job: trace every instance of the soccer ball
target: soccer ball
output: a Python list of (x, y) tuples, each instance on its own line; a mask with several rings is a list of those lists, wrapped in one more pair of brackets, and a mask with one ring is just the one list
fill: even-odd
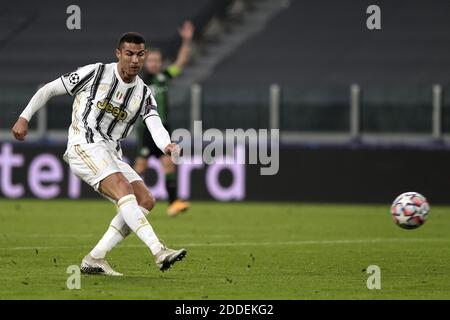
[(400, 195), (396, 198), (392, 204), (391, 208), (391, 212), (394, 222), (400, 227), (406, 229), (414, 229), (419, 227), (424, 224), (426, 220), (430, 210), (429, 204), (424, 196), (416, 192), (407, 192)]

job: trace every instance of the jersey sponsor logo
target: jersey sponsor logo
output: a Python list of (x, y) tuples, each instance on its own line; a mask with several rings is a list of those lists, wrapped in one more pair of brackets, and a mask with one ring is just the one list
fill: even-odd
[(111, 113), (115, 119), (116, 118), (118, 120), (123, 121), (127, 118), (128, 114), (128, 113), (120, 108), (115, 106), (111, 103), (106, 100), (102, 100), (104, 101), (100, 101), (97, 103), (97, 107), (101, 110), (105, 111), (107, 113)]
[[(103, 131), (102, 125), (101, 124), (104, 116), (107, 111), (106, 110), (117, 88), (118, 84), (118, 80), (114, 73), (113, 72), (113, 76), (109, 90), (105, 99), (104, 98), (100, 104), (102, 104), (103, 108), (99, 107), (100, 111), (97, 116), (96, 119), (96, 123), (95, 128), (98, 133), (105, 139), (109, 139)], [(114, 116), (113, 110), (114, 106), (111, 107), (113, 108), (109, 107), (109, 108), (112, 115)], [(115, 111), (115, 114), (118, 114), (118, 111)]]
[[(120, 112), (118, 113), (125, 112), (124, 110), (126, 109), (129, 102), (130, 98), (132, 95), (135, 88), (136, 87), (131, 87), (133, 88), (130, 88), (126, 91), (123, 103), (121, 104), (119, 108)], [(112, 132), (116, 125), (119, 120), (119, 118), (117, 118), (111, 122), (109, 126), (107, 131), (107, 135), (111, 138), (112, 138)]]

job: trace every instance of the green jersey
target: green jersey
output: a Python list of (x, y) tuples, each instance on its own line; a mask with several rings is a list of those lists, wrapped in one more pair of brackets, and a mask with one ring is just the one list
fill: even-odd
[(181, 71), (175, 64), (171, 65), (160, 73), (156, 75), (154, 75), (147, 73), (143, 75), (143, 80), (145, 84), (149, 86), (151, 90), (153, 95), (156, 100), (160, 117), (163, 124), (167, 124), (168, 120), (168, 90), (170, 81), (181, 73)]
[[(143, 73), (142, 79), (145, 84), (149, 86), (157, 103), (157, 109), (163, 125), (167, 128), (169, 116), (168, 95), (168, 90), (170, 82), (173, 78), (179, 75), (181, 71), (174, 63), (157, 75), (153, 75), (148, 73)], [(138, 125), (136, 126), (138, 155), (146, 156), (147, 151), (145, 151), (145, 147), (148, 142), (147, 140), (152, 140), (148, 133), (145, 123), (143, 121), (139, 121)]]

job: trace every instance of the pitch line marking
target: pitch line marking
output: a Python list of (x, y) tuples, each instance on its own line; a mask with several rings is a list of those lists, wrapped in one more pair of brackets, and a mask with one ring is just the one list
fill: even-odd
[[(329, 245), (352, 244), (365, 244), (389, 242), (391, 243), (398, 242), (450, 242), (450, 239), (434, 238), (408, 238), (404, 239), (400, 238), (386, 238), (384, 239), (365, 239), (343, 240), (312, 240), (290, 241), (268, 242), (221, 242), (213, 243), (215, 242), (205, 243), (176, 243), (172, 246), (192, 247), (204, 247), (249, 246), (275, 246), (290, 245), (294, 246), (309, 245)], [(30, 250), (39, 249), (43, 250), (48, 249), (70, 249), (91, 247), (89, 245), (83, 246), (82, 244), (77, 246), (28, 246), (6, 247), (0, 247), (0, 250)], [(116, 248), (145, 248), (145, 245), (120, 245)]]
[[(47, 234), (41, 234), (37, 233), (33, 234), (9, 233), (0, 233), (0, 237), (7, 238), (12, 238), (16, 237), (25, 238), (47, 238), (50, 236)], [(176, 234), (170, 236), (171, 239), (176, 238), (190, 238), (199, 237), (208, 239), (213, 238), (222, 238), (220, 239), (229, 238), (233, 237), (229, 235), (204, 235), (182, 234)], [(51, 237), (56, 238), (70, 238), (74, 237), (78, 238), (82, 238), (99, 237), (99, 234), (51, 234)]]

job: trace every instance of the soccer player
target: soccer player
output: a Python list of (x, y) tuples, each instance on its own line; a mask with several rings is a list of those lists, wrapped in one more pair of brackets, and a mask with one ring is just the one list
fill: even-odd
[(121, 36), (115, 53), (119, 62), (110, 64), (97, 63), (88, 65), (48, 83), (36, 92), (12, 128), (12, 133), (16, 139), (23, 141), (27, 134), (28, 124), (33, 115), (52, 97), (65, 94), (75, 97), (72, 112), (72, 120), (69, 130), (67, 149), (63, 157), (70, 167), (73, 173), (106, 198), (117, 204), (118, 211), (104, 235), (91, 252), (84, 257), (81, 263), (81, 272), (103, 274), (116, 276), (121, 274), (113, 270), (106, 260), (106, 254), (133, 231), (145, 244), (154, 256), (158, 268), (163, 272), (186, 255), (186, 249), (174, 250), (165, 247), (159, 240), (146, 217), (156, 202), (140, 177), (129, 165), (122, 160), (121, 141), (128, 136), (138, 118), (142, 117), (156, 144), (165, 155), (180, 153), (179, 146), (171, 142), (168, 133), (161, 123), (155, 100), (150, 90), (143, 82), (138, 75), (143, 66), (145, 58), (145, 39), (139, 34), (132, 31)]
[[(189, 21), (185, 21), (179, 32), (182, 39), (182, 44), (178, 52), (176, 61), (165, 69), (163, 69), (163, 61), (162, 52), (158, 49), (149, 49), (146, 58), (144, 68), (143, 81), (150, 87), (157, 102), (159, 115), (165, 128), (170, 132), (170, 128), (168, 116), (169, 109), (168, 100), (168, 87), (170, 80), (179, 75), (189, 60), (192, 39), (194, 34), (194, 25)], [(135, 160), (134, 170), (143, 177), (147, 168), (148, 158), (152, 155), (160, 159), (165, 175), (165, 182), (168, 195), (169, 206), (166, 213), (170, 216), (175, 216), (189, 208), (189, 203), (177, 198), (177, 183), (176, 168), (170, 156), (163, 153), (157, 146), (153, 138), (145, 128), (146, 127), (141, 121), (137, 126), (138, 139), (137, 148), (137, 156)]]

